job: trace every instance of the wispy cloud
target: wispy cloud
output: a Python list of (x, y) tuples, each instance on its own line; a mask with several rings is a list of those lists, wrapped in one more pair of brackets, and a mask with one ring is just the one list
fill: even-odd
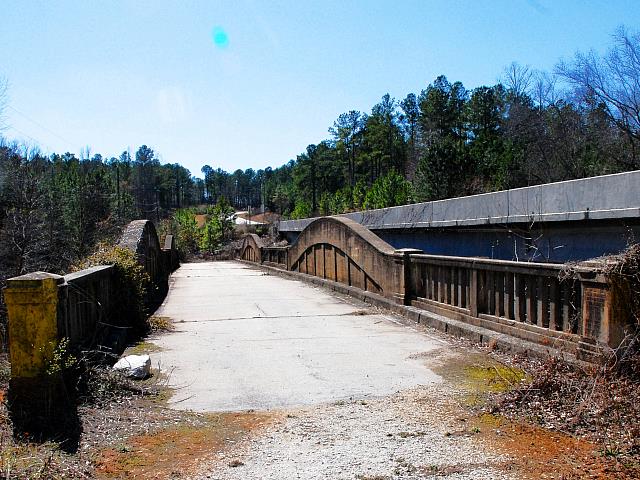
[(549, 9), (545, 6), (541, 4), (539, 0), (526, 0), (527, 4), (536, 11), (541, 14), (544, 14), (548, 13)]
[(246, 6), (251, 13), (256, 24), (260, 29), (273, 49), (275, 50), (279, 49), (280, 45), (280, 41), (278, 36), (274, 29), (270, 26), (261, 13), (260, 13), (258, 4), (253, 0), (245, 0), (244, 2)]
[(165, 123), (176, 123), (181, 122), (187, 119), (191, 111), (191, 101), (189, 95), (181, 87), (167, 87), (161, 89), (156, 93), (155, 106), (157, 112), (161, 120)]

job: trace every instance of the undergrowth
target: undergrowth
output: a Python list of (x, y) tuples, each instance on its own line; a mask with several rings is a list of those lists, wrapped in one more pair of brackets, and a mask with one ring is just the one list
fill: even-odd
[[(492, 408), (514, 418), (525, 418), (544, 427), (568, 433), (593, 441), (598, 445), (603, 456), (615, 458), (621, 466), (632, 471), (630, 478), (640, 474), (640, 369), (640, 245), (634, 244), (620, 255), (599, 259), (590, 265), (599, 265), (599, 272), (608, 276), (615, 301), (614, 307), (616, 314), (627, 318), (624, 337), (617, 348), (613, 348), (606, 352), (600, 364), (587, 368), (580, 368), (554, 358), (541, 362), (528, 361), (526, 368), (532, 382), (499, 395)], [(569, 275), (576, 266), (569, 266)]]
[(116, 246), (101, 244), (96, 252), (84, 261), (79, 268), (83, 269), (94, 266), (111, 264), (114, 266), (115, 278), (113, 284), (117, 286), (115, 291), (111, 293), (110, 312), (111, 321), (120, 326), (132, 327), (135, 334), (141, 335), (148, 332), (147, 315), (145, 302), (148, 291), (152, 284), (150, 277), (145, 271), (143, 266), (139, 264), (135, 253), (128, 249)]

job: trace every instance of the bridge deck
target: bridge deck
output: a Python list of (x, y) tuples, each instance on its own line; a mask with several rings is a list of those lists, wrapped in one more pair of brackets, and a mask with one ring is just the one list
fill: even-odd
[(178, 389), (170, 402), (177, 408), (204, 411), (227, 411), (289, 407), (356, 397), (386, 395), (402, 389), (441, 381), (416, 355), (441, 347), (443, 342), (395, 322), (393, 316), (373, 311), (366, 307), (331, 295), (324, 291), (299, 282), (270, 275), (236, 262), (186, 263), (173, 274), (168, 298), (155, 315), (170, 317), (175, 323), (176, 331), (158, 336), (154, 341), (163, 350), (153, 355), (154, 365), (159, 361), (163, 371), (170, 375), (170, 384)]

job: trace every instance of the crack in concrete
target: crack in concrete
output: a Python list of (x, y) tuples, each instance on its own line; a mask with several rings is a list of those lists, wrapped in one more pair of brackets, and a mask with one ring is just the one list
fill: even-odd
[[(351, 316), (356, 317), (366, 315), (361, 310), (356, 310), (351, 312), (332, 314), (291, 315), (276, 315), (272, 316), (266, 315), (261, 315), (241, 317), (234, 317), (215, 319), (182, 320), (175, 320), (175, 323), (185, 324), (186, 323), (206, 323), (211, 322), (234, 321), (261, 319), (276, 319), (299, 318), (315, 318), (338, 317), (346, 317)], [(377, 313), (370, 312), (372, 313), (367, 313), (367, 315), (376, 315)], [(262, 309), (256, 305), (259, 310), (264, 313)]]

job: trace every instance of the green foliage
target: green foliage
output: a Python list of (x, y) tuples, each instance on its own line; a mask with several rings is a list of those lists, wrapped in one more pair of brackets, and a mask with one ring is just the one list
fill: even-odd
[(308, 201), (304, 200), (300, 200), (296, 202), (294, 210), (291, 213), (291, 218), (294, 219), (306, 218), (312, 216), (312, 206)]
[(410, 183), (394, 170), (391, 170), (388, 174), (377, 179), (367, 193), (363, 204), (363, 208), (368, 209), (375, 209), (407, 204), (411, 202), (412, 198), (412, 188)]
[(226, 198), (223, 195), (216, 204), (213, 210), (213, 215), (216, 219), (217, 227), (220, 231), (222, 240), (226, 240), (230, 235), (234, 227), (234, 223), (233, 216), (235, 212), (233, 208)]
[(335, 192), (330, 202), (330, 209), (332, 214), (340, 214), (348, 212), (351, 208), (352, 205), (351, 200), (352, 198), (351, 189), (347, 186)]
[(368, 189), (366, 184), (363, 180), (359, 180), (354, 187), (352, 193), (352, 203), (355, 209), (362, 209), (364, 204)]
[(49, 346), (50, 355), (47, 356), (45, 364), (45, 373), (48, 375), (55, 375), (62, 374), (71, 370), (77, 366), (78, 359), (72, 354), (69, 343), (69, 339), (65, 337), (55, 344)]
[(190, 209), (180, 209), (175, 211), (172, 218), (174, 229), (171, 231), (175, 232), (177, 246), (181, 259), (186, 259), (188, 255), (195, 253), (198, 251), (201, 240), (201, 232), (199, 229), (194, 212)]
[(146, 321), (146, 299), (148, 290), (151, 286), (151, 279), (145, 271), (143, 266), (139, 264), (135, 253), (128, 249), (116, 246), (114, 247), (101, 244), (96, 252), (88, 258), (79, 268), (82, 269), (100, 265), (113, 265), (115, 278), (113, 283), (116, 287), (116, 291), (112, 293), (111, 298), (115, 299), (110, 306), (111, 317), (110, 321), (120, 326), (133, 327), (136, 333), (144, 333), (148, 328)]
[(212, 253), (222, 245), (222, 233), (219, 227), (219, 223), (217, 217), (211, 216), (205, 224), (202, 233), (199, 246), (201, 251)]
[[(183, 260), (192, 255), (202, 252), (211, 253), (220, 248), (225, 241), (229, 240), (234, 229), (233, 215), (235, 211), (225, 197), (221, 196), (215, 206), (181, 209), (176, 210), (170, 219), (161, 223), (160, 230), (163, 236), (170, 233), (175, 235), (180, 256)], [(204, 217), (204, 224), (199, 226), (196, 214)]]
[(319, 211), (322, 216), (327, 216), (332, 214), (331, 209), (331, 195), (330, 193), (326, 191), (322, 193), (320, 200), (319, 207)]
[(227, 240), (234, 227), (233, 218), (234, 210), (224, 196), (219, 198), (218, 203), (211, 209), (206, 222), (202, 229), (201, 233), (200, 246), (201, 250), (211, 253), (220, 247), (225, 240)]

